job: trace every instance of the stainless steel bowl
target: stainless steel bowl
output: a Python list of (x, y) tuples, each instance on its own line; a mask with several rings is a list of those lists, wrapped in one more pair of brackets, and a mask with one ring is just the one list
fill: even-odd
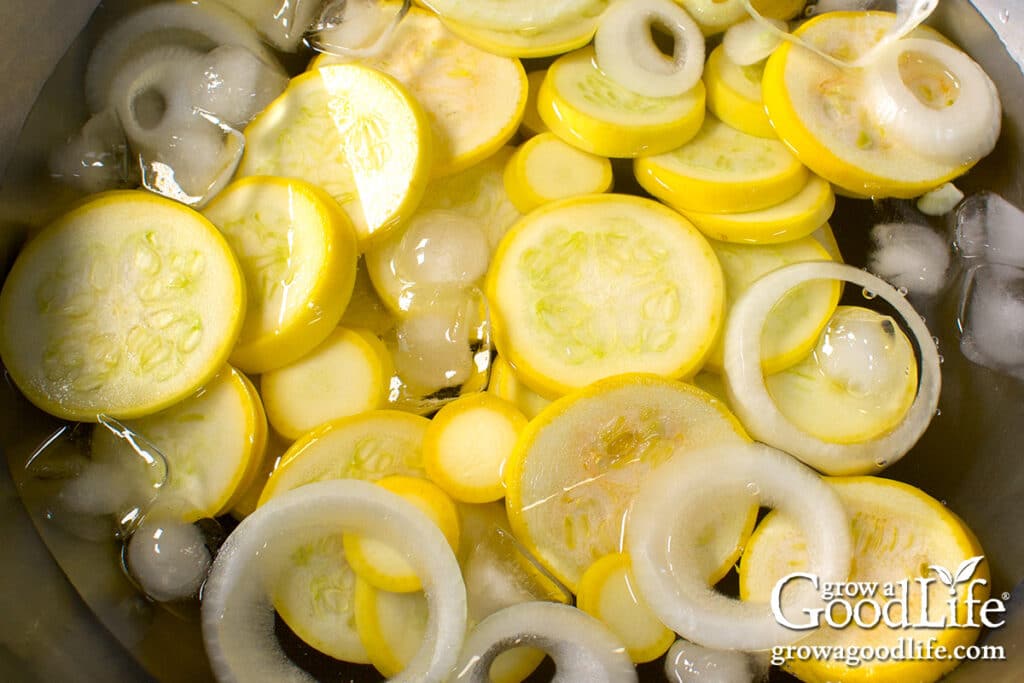
[[(185, 617), (151, 606), (135, 595), (117, 567), (113, 549), (96, 551), (58, 529), (34, 526), (5, 467), (0, 464), (0, 537), (6, 556), (0, 564), (0, 681), (68, 681), (203, 680), (209, 677), (197, 635)], [(948, 680), (997, 682), (1024, 681), (1024, 462), (1020, 445), (1024, 438), (1024, 384), (963, 361), (950, 320), (950, 301), (934, 323), (945, 348), (943, 410), (919, 445), (887, 474), (920, 486), (946, 503), (976, 531), (987, 552), (997, 591), (1013, 591), (1007, 626), (986, 635), (987, 640), (1005, 644), (1008, 662), (962, 664)], [(10, 168), (0, 192), (0, 266), (5, 266), (24, 234), (18, 217), (48, 209), (32, 186), (47, 149), (43, 143), (80, 122), (76, 86), (93, 37), (82, 30), (96, 6), (97, 0), (6, 0), (0, 29), (0, 170)], [(931, 23), (970, 52), (999, 86), (1005, 115), (1000, 148), (958, 184), (967, 192), (989, 188), (1021, 207), (1024, 203), (1024, 5), (1018, 0), (943, 0)], [(0, 447), (5, 451), (38, 445), (55, 424), (0, 385)], [(125, 0), (108, 0), (107, 6), (135, 4)], [(40, 95), (40, 104), (29, 117), (30, 108)], [(47, 80), (60, 60), (60, 69)]]

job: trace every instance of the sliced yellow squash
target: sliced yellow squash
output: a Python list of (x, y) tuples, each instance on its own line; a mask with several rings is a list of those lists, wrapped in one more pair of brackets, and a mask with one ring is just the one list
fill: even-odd
[(605, 377), (626, 372), (651, 372), (675, 378), (694, 374), (708, 354), (722, 320), (723, 282), (719, 264), (706, 240), (680, 215), (653, 201), (625, 195), (603, 194), (568, 199), (546, 205), (523, 218), (506, 236), (494, 258), (487, 280), (496, 347), (527, 385), (543, 395), (557, 396)]

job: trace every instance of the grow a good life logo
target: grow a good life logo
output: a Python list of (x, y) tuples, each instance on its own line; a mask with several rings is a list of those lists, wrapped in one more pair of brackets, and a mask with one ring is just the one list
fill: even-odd
[(889, 582), (863, 581), (825, 582), (812, 573), (798, 572), (787, 575), (776, 583), (771, 595), (770, 606), (776, 622), (790, 630), (809, 632), (826, 627), (809, 640), (801, 640), (796, 646), (780, 646), (772, 649), (771, 664), (805, 667), (815, 662), (857, 667), (865, 664), (901, 666), (913, 662), (931, 662), (936, 678), (958, 661), (970, 659), (1006, 660), (1002, 645), (974, 645), (982, 627), (996, 629), (1004, 625), (1008, 595), (990, 599), (988, 578), (976, 575), (984, 556), (976, 556), (965, 560), (953, 569), (934, 564), (928, 565), (922, 576)]
[[(953, 571), (938, 565), (929, 565), (928, 570), (935, 575), (909, 578), (894, 582), (855, 581), (851, 582), (822, 582), (817, 575), (804, 572), (791, 573), (776, 583), (771, 596), (771, 610), (776, 621), (787, 628), (800, 631), (817, 629), (826, 624), (834, 629), (843, 629), (853, 625), (867, 630), (882, 625), (895, 629), (998, 628), (1005, 624), (1005, 602), (998, 598), (988, 598), (988, 579), (973, 576), (984, 557), (977, 556), (965, 560)], [(782, 597), (785, 590), (802, 582), (808, 582), (820, 599), (820, 605), (801, 607), (795, 615), (784, 610)], [(930, 588), (938, 583), (948, 588), (948, 597), (938, 606)]]

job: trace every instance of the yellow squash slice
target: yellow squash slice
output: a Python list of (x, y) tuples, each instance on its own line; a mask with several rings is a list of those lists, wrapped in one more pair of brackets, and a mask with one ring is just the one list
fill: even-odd
[(680, 146), (697, 134), (705, 115), (705, 90), (702, 82), (680, 97), (652, 98), (636, 94), (606, 76), (597, 66), (593, 48), (585, 48), (563, 56), (550, 66), (539, 91), (537, 105), (541, 118), (551, 131), (570, 144), (598, 156), (630, 158), (667, 152)]
[(710, 349), (722, 321), (723, 283), (720, 266), (705, 238), (680, 215), (651, 200), (622, 195), (602, 194), (569, 199), (547, 205), (522, 219), (504, 238), (488, 274), (487, 287), (497, 348), (526, 384), (543, 395), (557, 396), (602, 378), (626, 372), (650, 372), (672, 377), (684, 377), (697, 371)]
[[(596, 383), (554, 403), (526, 426), (506, 467), (506, 506), (514, 534), (551, 573), (576, 593), (585, 570), (603, 556), (621, 550), (625, 514), (645, 474), (671, 457), (686, 457), (686, 450), (714, 444), (747, 441), (738, 421), (721, 402), (693, 386), (648, 375), (624, 375)], [(707, 550), (706, 567), (712, 583), (725, 575), (737, 558), (755, 520), (756, 506), (730, 505), (714, 520), (698, 543)]]
[(357, 65), (329, 65), (294, 77), (286, 90), (245, 129), (246, 149), (238, 171), (238, 176), (263, 175), (298, 177), (324, 189), (341, 205), (350, 218), (363, 246), (410, 216), (422, 197), (433, 163), (430, 125), (420, 105), (398, 82), (383, 73)]
[(18, 388), (38, 407), (65, 420), (96, 421), (100, 413), (121, 419), (150, 415), (191, 395), (223, 368), (240, 332), (245, 314), (246, 292), (242, 273), (226, 240), (206, 218), (179, 203), (142, 191), (118, 191), (100, 194), (80, 204), (32, 239), (16, 260), (0, 295), (0, 356)]
[[(388, 74), (404, 85), (423, 108), (431, 124), (434, 146), (433, 177), (447, 176), (469, 167), (499, 150), (517, 130), (526, 105), (528, 89), (525, 71), (518, 60), (497, 55), (477, 48), (450, 32), (435, 14), (421, 9), (412, 9), (401, 21), (383, 51), (371, 57), (361, 58), (359, 63)], [(325, 54), (314, 60), (311, 69), (344, 62), (343, 58)]]

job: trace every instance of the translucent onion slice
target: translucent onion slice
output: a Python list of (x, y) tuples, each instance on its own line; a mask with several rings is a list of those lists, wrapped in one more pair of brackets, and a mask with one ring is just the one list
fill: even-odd
[(599, 621), (577, 608), (558, 603), (535, 601), (517, 604), (498, 611), (482, 620), (467, 636), (459, 662), (450, 680), (454, 683), (491, 683), (490, 670), (495, 658), (503, 652), (521, 646), (534, 647), (545, 651), (554, 661), (557, 671), (555, 681), (585, 681), (589, 683), (634, 683), (639, 679), (624, 645)]
[[(828, 54), (812, 44), (788, 32), (781, 29), (768, 18), (764, 16), (753, 7), (752, 0), (740, 0), (747, 13), (767, 31), (775, 34), (781, 39), (797, 44), (804, 48), (813, 52), (832, 64), (841, 68), (848, 67), (862, 67), (870, 64), (876, 59), (883, 49), (909, 34), (928, 18), (938, 5), (938, 0), (896, 0), (896, 20), (892, 27), (880, 38), (876, 44), (852, 61), (845, 61)], [(866, 10), (863, 0), (853, 0), (848, 4), (857, 3), (855, 7), (848, 6), (841, 1), (827, 3), (828, 10), (847, 9)], [(817, 14), (823, 13), (822, 7), (827, 4), (823, 2), (817, 5)]]
[[(602, 71), (622, 86), (642, 95), (650, 97), (668, 97), (680, 95), (692, 89), (701, 78), (705, 54), (704, 38), (698, 26), (684, 9), (670, 0), (620, 0), (609, 8), (602, 17), (594, 41), (597, 62)], [(673, 55), (669, 57), (663, 54), (655, 43), (651, 31), (655, 26), (667, 29), (673, 38)]]
[(597, 0), (519, 0), (512, 2), (503, 0), (423, 0), (423, 4), (446, 20), (469, 26), (502, 31), (538, 32), (550, 27), (586, 14), (590, 7), (603, 4)]
[(143, 185), (155, 192), (190, 205), (201, 205), (226, 184), (239, 160), (244, 139), (239, 132), (193, 104), (188, 77), (194, 74), (201, 55), (195, 50), (178, 46), (164, 46), (151, 50), (121, 70), (111, 88), (110, 96), (133, 153), (140, 161)]
[(98, 112), (107, 106), (110, 88), (122, 68), (133, 63), (152, 48), (168, 46), (184, 46), (205, 52), (219, 45), (238, 45), (246, 48), (268, 64), (276, 64), (276, 59), (259, 38), (254, 29), (241, 17), (220, 3), (206, 0), (202, 2), (166, 2), (152, 5), (130, 15), (105, 32), (91, 53), (85, 75), (86, 102), (91, 112)]
[[(984, 70), (964, 52), (936, 40), (905, 38), (884, 47), (872, 67), (873, 76), (867, 79), (875, 116), (893, 140), (901, 142), (917, 153), (944, 163), (961, 164), (981, 158), (993, 150), (1000, 134), (1002, 110), (996, 87)], [(913, 84), (906, 81), (914, 76), (914, 71), (923, 71), (921, 93), (916, 93)], [(922, 97), (938, 101), (925, 102)]]
[[(727, 444), (694, 451), (671, 459), (648, 475), (634, 499), (625, 535), (639, 592), (665, 625), (690, 641), (710, 648), (755, 651), (795, 642), (808, 634), (781, 626), (767, 604), (741, 602), (714, 591), (694, 549), (700, 529), (724, 501), (735, 501), (738, 495), (756, 499), (764, 506), (775, 508), (802, 524), (811, 570), (824, 581), (846, 581), (852, 557), (852, 540), (848, 518), (837, 495), (817, 474), (784, 453), (760, 444)], [(795, 614), (818, 603), (816, 592), (788, 589), (782, 600), (786, 614)]]
[(782, 40), (779, 36), (779, 32), (786, 32), (788, 28), (785, 22), (773, 19), (765, 19), (778, 30), (774, 31), (767, 30), (761, 23), (750, 19), (734, 25), (727, 29), (723, 38), (723, 49), (730, 61), (741, 66), (753, 65), (766, 59), (781, 44)]
[(135, 150), (156, 150), (170, 147), (178, 135), (195, 120), (186, 74), (190, 75), (202, 53), (190, 48), (178, 46), (166, 46), (153, 49), (120, 70), (110, 89), (110, 99), (127, 139)]
[(287, 659), (274, 636), (274, 610), (270, 596), (278, 576), (289, 568), (292, 551), (305, 540), (329, 533), (354, 532), (387, 540), (406, 551), (408, 560), (422, 580), (429, 608), (427, 635), (405, 670), (390, 680), (406, 683), (442, 682), (456, 662), (466, 627), (466, 593), (457, 561), (442, 532), (411, 504), (383, 488), (358, 480), (334, 480), (310, 484), (280, 495), (260, 507), (237, 527), (222, 547), (203, 590), (202, 605), (203, 636), (214, 673), (219, 681), (249, 683), (316, 680)]
[[(724, 373), (732, 407), (751, 436), (787, 452), (822, 472), (832, 475), (847, 475), (875, 473), (897, 461), (910, 450), (927, 428), (937, 408), (941, 384), (940, 362), (931, 334), (918, 313), (896, 289), (875, 276), (848, 265), (826, 262), (804, 262), (778, 269), (762, 277), (734, 303), (725, 327), (724, 358)], [(842, 280), (855, 284), (882, 297), (899, 313), (911, 333), (920, 352), (919, 383), (917, 394), (903, 421), (884, 436), (860, 443), (840, 444), (826, 442), (801, 430), (780, 412), (768, 392), (761, 368), (760, 340), (766, 319), (776, 302), (801, 283), (817, 279)]]

